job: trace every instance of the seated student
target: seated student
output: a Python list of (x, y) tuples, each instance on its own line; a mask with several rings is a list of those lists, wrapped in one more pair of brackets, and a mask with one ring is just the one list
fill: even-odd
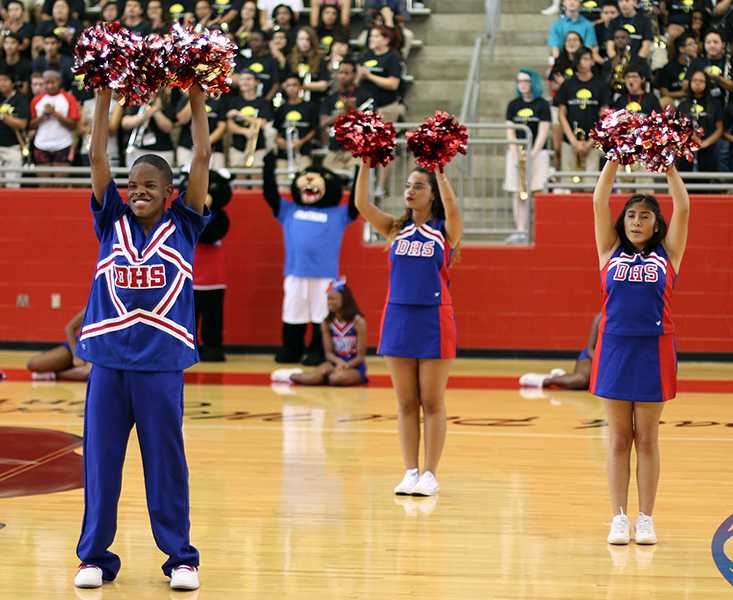
[(254, 73), (261, 88), (257, 94), (267, 100), (271, 100), (279, 88), (279, 66), (277, 61), (270, 52), (268, 43), (263, 32), (256, 30), (249, 33), (247, 40), (248, 48), (240, 52), (235, 59), (237, 74), (247, 70)]
[[(613, 32), (620, 27), (624, 28), (629, 32), (631, 40), (631, 56), (635, 59), (641, 58), (646, 59), (650, 56), (653, 38), (652, 25), (649, 17), (643, 14), (637, 10), (637, 0), (619, 0), (618, 5), (621, 14), (611, 24)], [(609, 57), (612, 58), (616, 55), (616, 49), (610, 39), (607, 43), (607, 52)]]
[[(679, 160), (677, 167), (679, 171), (716, 172), (719, 168), (719, 155), (716, 143), (723, 135), (723, 108), (719, 100), (710, 96), (710, 80), (704, 71), (700, 69), (695, 70), (691, 68), (688, 73), (689, 79), (689, 89), (687, 97), (678, 105), (679, 112), (686, 114), (703, 129), (703, 137), (698, 140), (700, 147), (695, 156), (694, 162), (692, 163), (683, 158)], [(695, 180), (701, 182), (705, 180)]]
[(229, 148), (229, 168), (244, 168), (247, 160), (246, 151), (250, 138), (255, 135), (256, 126), (260, 124), (252, 163), (249, 167), (262, 168), (266, 149), (266, 134), (273, 119), (272, 107), (270, 102), (257, 95), (257, 82), (255, 74), (251, 71), (245, 71), (240, 74), (238, 83), (240, 94), (228, 100), (226, 116), (228, 131), (231, 135), (231, 144)]
[(62, 45), (61, 41), (53, 31), (43, 37), (42, 46), (45, 53), (35, 58), (32, 63), (32, 72), (44, 72), (50, 70), (58, 71), (62, 79), (62, 87), (66, 90), (70, 89), (72, 81), (72, 71), (74, 60), (69, 56), (60, 54)]
[(171, 135), (176, 117), (175, 107), (171, 104), (168, 90), (160, 92), (149, 104), (142, 106), (126, 106), (121, 123), (122, 129), (131, 132), (125, 149), (127, 165), (131, 165), (141, 156), (147, 154), (154, 154), (162, 158), (169, 164), (174, 163), (174, 156), (173, 141)]
[(353, 294), (345, 282), (334, 282), (328, 290), (328, 306), (329, 314), (320, 325), (326, 361), (309, 373), (296, 373), (290, 376), (291, 382), (303, 385), (320, 385), (349, 386), (367, 383), (366, 363), (367, 337), (366, 322), (359, 309)]
[(661, 112), (661, 106), (659, 101), (655, 94), (651, 93), (646, 93), (646, 83), (648, 75), (648, 68), (646, 63), (636, 62), (632, 62), (626, 69), (624, 74), (625, 92), (618, 95), (611, 105), (614, 110), (625, 109), (632, 112), (648, 115), (653, 111)]
[(660, 102), (663, 107), (675, 104), (685, 97), (686, 89), (689, 84), (686, 79), (686, 74), (691, 62), (697, 58), (698, 52), (698, 46), (693, 36), (686, 32), (674, 40), (673, 49), (673, 55), (667, 65), (657, 72), (654, 87), (658, 89), (660, 94)]
[(671, 41), (686, 31), (690, 29), (693, 11), (701, 11), (706, 12), (709, 16), (709, 12), (706, 7), (706, 0), (666, 0), (665, 4), (667, 12), (667, 27), (668, 39)]
[(49, 34), (53, 34), (61, 40), (61, 46), (60, 53), (66, 56), (73, 56), (74, 47), (76, 43), (76, 39), (81, 32), (83, 28), (82, 24), (77, 20), (71, 18), (70, 6), (68, 0), (54, 0), (52, 10), (52, 20), (43, 21), (38, 24), (32, 40), (31, 48), (34, 59), (42, 49), (43, 41)]
[[(348, 30), (350, 23), (351, 0), (311, 0), (310, 25), (315, 28), (319, 27), (319, 23), (330, 23), (334, 24), (338, 22), (341, 27)], [(324, 13), (328, 8), (333, 14), (333, 21), (330, 16), (324, 19)]]
[[(311, 9), (311, 25), (316, 31), (321, 47), (327, 55), (330, 51), (331, 45), (336, 38), (348, 37), (348, 28), (345, 29), (338, 21), (338, 16), (337, 7), (332, 4), (323, 4), (320, 9), (320, 17), (313, 23), (313, 16), (317, 14), (314, 8)], [(321, 0), (315, 0), (316, 3)]]
[(76, 357), (76, 350), (78, 334), (84, 317), (85, 308), (68, 321), (64, 329), (66, 340), (63, 344), (47, 351), (42, 352), (30, 358), (26, 367), (32, 372), (34, 380), (51, 380), (55, 379), (77, 381), (86, 381), (91, 367), (90, 363)]
[(725, 104), (730, 92), (733, 91), (733, 76), (731, 72), (731, 63), (729, 54), (721, 32), (712, 29), (704, 35), (704, 55), (692, 61), (687, 72), (687, 78), (689, 82), (691, 73), (702, 69), (709, 78), (709, 95)]
[(602, 315), (598, 313), (594, 317), (587, 343), (577, 358), (573, 372), (569, 375), (563, 369), (553, 369), (549, 374), (535, 373), (526, 373), (519, 378), (519, 386), (534, 387), (550, 387), (569, 390), (588, 390), (589, 386), (592, 367), (592, 361), (597, 341), (599, 324)]
[(335, 138), (335, 133), (332, 126), (339, 116), (356, 108), (355, 89), (356, 64), (348, 59), (341, 62), (336, 77), (337, 89), (324, 100), (320, 108), (320, 126), (328, 138), (328, 152), (324, 160), (324, 166), (334, 171), (345, 170), (351, 170), (357, 165), (357, 159), (349, 152), (345, 150)]
[(583, 45), (591, 49), (594, 62), (600, 63), (602, 60), (598, 52), (597, 41), (594, 28), (592, 23), (580, 15), (580, 0), (564, 0), (564, 14), (552, 23), (549, 32), (548, 43), (552, 57), (557, 58), (561, 50), (566, 36), (569, 31), (575, 31), (579, 33), (583, 41)]
[(620, 15), (618, 5), (616, 0), (603, 0), (601, 10), (601, 17), (599, 22), (595, 24), (594, 28), (599, 48), (599, 53), (604, 60), (608, 57), (607, 52), (606, 45), (608, 41), (612, 39), (613, 35), (612, 22)]
[[(205, 108), (210, 134), (209, 141), (212, 148), (212, 153), (210, 161), (210, 168), (215, 170), (224, 168), (225, 162), (223, 139), (226, 129), (225, 107), (223, 100), (208, 96), (206, 100)], [(176, 120), (181, 127), (176, 154), (176, 161), (178, 167), (188, 170), (194, 153), (191, 126), (192, 117), (190, 101), (187, 94), (182, 94), (177, 107)]]
[[(312, 147), (312, 141), (315, 137), (318, 125), (319, 115), (319, 108), (315, 104), (303, 101), (301, 97), (302, 84), (298, 74), (288, 74), (283, 83), (283, 88), (286, 95), (285, 101), (275, 112), (274, 125), (277, 132), (276, 143), (278, 150), (278, 169), (290, 168), (302, 169), (311, 164), (310, 155)], [(293, 165), (288, 164), (288, 152), (292, 150)]]

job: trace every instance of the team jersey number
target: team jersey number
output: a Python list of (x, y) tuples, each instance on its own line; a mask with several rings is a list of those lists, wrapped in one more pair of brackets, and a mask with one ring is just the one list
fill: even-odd
[(656, 264), (648, 263), (641, 265), (629, 265), (621, 262), (616, 268), (613, 277), (614, 281), (646, 282), (653, 283), (659, 281), (658, 267)]
[(129, 266), (123, 265), (115, 265), (115, 286), (121, 288), (143, 289), (156, 288), (161, 288), (166, 286), (166, 277), (164, 264), (156, 265)]
[(418, 257), (430, 257), (434, 256), (434, 251), (435, 241), (430, 241), (424, 242), (415, 240), (413, 241), (403, 239), (398, 241), (395, 251), (395, 255), (402, 255)]

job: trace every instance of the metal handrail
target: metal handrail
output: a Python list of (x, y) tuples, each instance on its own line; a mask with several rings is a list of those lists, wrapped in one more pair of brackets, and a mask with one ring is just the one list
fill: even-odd
[[(733, 172), (679, 172), (687, 190), (693, 192), (711, 192), (716, 193), (727, 192), (733, 188)], [(544, 191), (567, 190), (581, 192), (592, 192), (601, 171), (554, 171)], [(653, 173), (645, 171), (638, 171), (627, 172), (619, 170), (612, 188), (619, 190), (630, 190), (645, 189), (657, 191), (665, 191), (669, 188), (665, 173)], [(576, 182), (567, 181), (575, 176), (583, 181)], [(643, 180), (641, 181), (623, 181), (625, 180)], [(705, 180), (701, 183), (697, 180)], [(716, 181), (706, 181), (711, 179)]]

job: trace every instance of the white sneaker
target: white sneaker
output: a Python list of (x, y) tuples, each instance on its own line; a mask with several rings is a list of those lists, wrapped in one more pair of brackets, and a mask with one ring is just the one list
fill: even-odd
[(654, 528), (653, 517), (640, 512), (636, 520), (635, 527), (635, 543), (642, 545), (653, 545), (657, 543), (657, 537)]
[(419, 473), (417, 467), (406, 471), (404, 476), (400, 483), (394, 488), (394, 494), (399, 495), (411, 495), (419, 479)]
[(181, 565), (172, 569), (171, 573), (170, 588), (176, 590), (194, 590), (199, 588), (200, 586), (198, 571), (197, 567), (186, 565)]
[(420, 477), (417, 483), (412, 490), (412, 496), (433, 496), (439, 492), (439, 486), (437, 480), (431, 471), (425, 471)]
[(549, 376), (547, 374), (535, 373), (526, 373), (519, 378), (519, 385), (525, 387), (536, 387), (540, 388), (543, 387), (544, 380)]
[(277, 369), (271, 373), (271, 382), (291, 384), (291, 375), (303, 373), (303, 369), (297, 368), (281, 368)]
[(32, 372), (31, 375), (32, 381), (56, 381), (56, 376), (55, 372)]
[(555, 368), (550, 371), (550, 377), (558, 377), (563, 376), (567, 374), (565, 370), (559, 368)]
[(553, 4), (550, 6), (542, 10), (541, 13), (542, 15), (549, 16), (555, 15), (559, 13), (559, 4), (560, 4), (559, 0), (553, 0)]
[(81, 563), (74, 580), (74, 585), (79, 588), (97, 588), (103, 586), (102, 571), (98, 566), (84, 563)]
[(628, 518), (621, 509), (619, 514), (615, 515), (612, 520), (607, 540), (608, 544), (621, 545), (625, 545), (629, 543), (630, 539), (630, 523)]

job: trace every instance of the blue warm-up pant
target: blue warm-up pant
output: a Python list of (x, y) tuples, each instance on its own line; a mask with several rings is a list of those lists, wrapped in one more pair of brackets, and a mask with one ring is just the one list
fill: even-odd
[(159, 549), (170, 557), (161, 567), (167, 576), (175, 566), (184, 565), (199, 566), (199, 553), (189, 542), (189, 501), (188, 474), (182, 434), (183, 400), (183, 371), (158, 372), (126, 371), (95, 366), (91, 369), (87, 389), (84, 422), (84, 486), (85, 508), (81, 534), (76, 553), (83, 563), (96, 565), (103, 570), (103, 580), (113, 580), (120, 568), (120, 558), (109, 550), (116, 533), (117, 509), (122, 480), (122, 470), (131, 428), (136, 425), (143, 463), (148, 510), (154, 538)]

